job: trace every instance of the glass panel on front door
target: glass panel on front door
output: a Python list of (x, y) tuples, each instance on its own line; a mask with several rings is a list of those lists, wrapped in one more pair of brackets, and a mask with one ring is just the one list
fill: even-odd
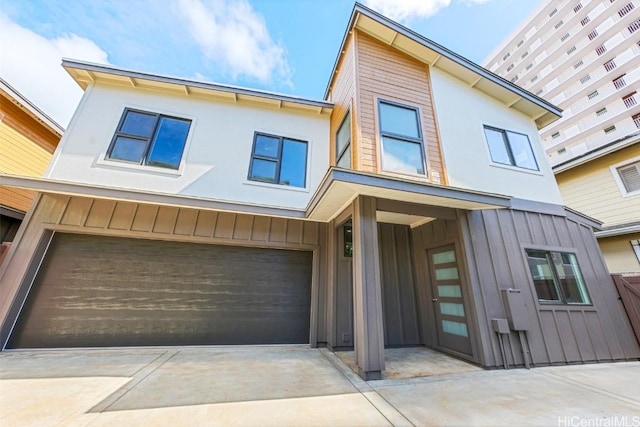
[(440, 248), (429, 250), (430, 273), (432, 281), (433, 301), (438, 333), (438, 346), (471, 355), (471, 345), (466, 317), (466, 312), (462, 295), (462, 285), (454, 246), (450, 245)]

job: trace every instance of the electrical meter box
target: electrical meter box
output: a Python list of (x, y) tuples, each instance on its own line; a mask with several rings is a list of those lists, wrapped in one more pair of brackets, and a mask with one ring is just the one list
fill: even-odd
[(525, 304), (523, 295), (519, 289), (502, 289), (502, 298), (506, 313), (506, 315), (510, 328), (515, 331), (524, 331), (530, 329), (529, 320), (527, 316)]

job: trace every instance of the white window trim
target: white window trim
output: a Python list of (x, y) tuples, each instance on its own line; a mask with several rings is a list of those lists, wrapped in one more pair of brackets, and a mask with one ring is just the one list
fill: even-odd
[(107, 154), (112, 142), (112, 138), (109, 142), (94, 160), (92, 167), (100, 167), (112, 169), (120, 169), (135, 172), (147, 173), (172, 177), (182, 176), (186, 167), (188, 155), (197, 123), (196, 117), (182, 112), (171, 111), (148, 106), (132, 104), (121, 104), (119, 112), (112, 126), (113, 130), (111, 139), (115, 133), (125, 110), (130, 109), (185, 119), (191, 121), (189, 132), (186, 139), (181, 159), (180, 164), (177, 170), (173, 169), (137, 164), (107, 158)]
[(622, 197), (629, 197), (636, 196), (640, 195), (640, 190), (635, 191), (631, 192), (627, 192), (624, 184), (618, 172), (618, 168), (623, 167), (630, 164), (635, 162), (640, 161), (640, 155), (635, 157), (618, 163), (610, 166), (610, 170), (613, 177), (617, 185)]

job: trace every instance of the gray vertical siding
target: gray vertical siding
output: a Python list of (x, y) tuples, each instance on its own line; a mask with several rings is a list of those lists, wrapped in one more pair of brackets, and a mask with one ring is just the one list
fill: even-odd
[(404, 225), (379, 223), (378, 226), (383, 298), (383, 305), (385, 328), (385, 346), (417, 345), (421, 343), (419, 332), (417, 309), (416, 303), (410, 228)]
[[(531, 327), (527, 335), (533, 363), (538, 365), (587, 362), (639, 358), (640, 350), (634, 340), (627, 320), (603, 261), (591, 227), (577, 216), (569, 217), (513, 210), (486, 210), (460, 213), (460, 229), (465, 246), (474, 304), (477, 312), (479, 340), (481, 344), (480, 361), (484, 366), (500, 366), (502, 362), (497, 337), (491, 327), (491, 319), (506, 317), (500, 293), (501, 289), (513, 288), (520, 289), (526, 302), (526, 316)], [(575, 253), (592, 300), (593, 306), (543, 305), (538, 302), (526, 260), (525, 249), (529, 247), (556, 250), (564, 250)], [(512, 332), (506, 341), (507, 362), (511, 365), (522, 365), (524, 361), (517, 333)]]

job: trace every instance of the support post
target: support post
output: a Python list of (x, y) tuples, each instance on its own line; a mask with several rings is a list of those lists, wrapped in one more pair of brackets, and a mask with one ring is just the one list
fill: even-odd
[(353, 257), (354, 305), (354, 343), (359, 376), (366, 380), (381, 379), (384, 368), (384, 341), (381, 278), (379, 257), (378, 230), (376, 216), (376, 198), (360, 196), (354, 202), (353, 227), (353, 242), (354, 248)]

